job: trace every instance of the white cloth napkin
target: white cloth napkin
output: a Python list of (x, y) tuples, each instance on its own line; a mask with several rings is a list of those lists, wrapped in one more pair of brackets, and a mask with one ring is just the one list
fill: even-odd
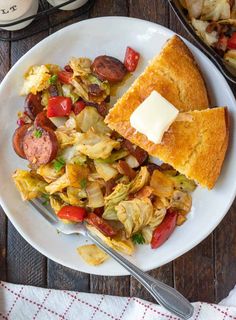
[[(76, 292), (45, 289), (28, 286), (17, 285), (4, 282), (0, 282), (0, 319), (9, 320), (57, 320), (136, 320), (179, 320), (179, 318), (172, 315), (160, 306), (134, 297), (130, 298), (118, 297)], [(193, 303), (194, 309), (194, 314), (191, 320), (236, 320), (236, 286), (225, 300), (223, 300), (220, 305), (209, 304), (200, 302)]]

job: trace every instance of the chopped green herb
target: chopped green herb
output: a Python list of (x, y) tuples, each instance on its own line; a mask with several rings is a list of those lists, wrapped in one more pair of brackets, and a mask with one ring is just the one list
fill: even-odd
[(49, 194), (43, 194), (42, 197), (44, 200), (42, 203), (42, 205), (47, 206), (49, 205), (49, 199), (50, 201)]
[(58, 77), (58, 76), (54, 74), (55, 75), (52, 75), (49, 79), (49, 83), (52, 84), (56, 84)]
[(134, 244), (144, 244), (145, 242), (145, 240), (142, 234), (141, 233), (137, 233), (132, 236), (132, 240)]
[(87, 179), (85, 178), (83, 178), (80, 182), (81, 189), (85, 189), (87, 185)]
[(42, 130), (40, 129), (36, 129), (34, 132), (35, 137), (37, 138), (41, 138), (42, 136)]
[(58, 172), (65, 166), (65, 161), (61, 156), (60, 158), (56, 158), (53, 162), (54, 169)]

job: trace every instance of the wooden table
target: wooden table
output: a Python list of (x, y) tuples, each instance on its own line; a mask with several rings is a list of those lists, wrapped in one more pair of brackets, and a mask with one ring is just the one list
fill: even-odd
[[(152, 300), (151, 296), (130, 276), (117, 277), (111, 277), (97, 276), (81, 273), (64, 267), (46, 258), (29, 245), (19, 234), (1, 209), (0, 214), (0, 279), (15, 283), (60, 289), (74, 290), (97, 293), (126, 296), (137, 296), (148, 300)], [(218, 302), (227, 295), (236, 282), (236, 201), (219, 226), (209, 237), (191, 251), (172, 262), (160, 268), (149, 272), (152, 276), (174, 287), (192, 301), (200, 300), (210, 302)], [(69, 22), (70, 23), (84, 19), (101, 16), (115, 15), (135, 17), (155, 22), (168, 27), (189, 39), (186, 33), (169, 7), (166, 0), (96, 0), (95, 4), (88, 14)], [(44, 31), (34, 36), (10, 44), (6, 42), (0, 42), (0, 79), (2, 79), (14, 63), (33, 46), (51, 33), (65, 26), (65, 24), (48, 31)], [(38, 28), (33, 23), (31, 28)], [(63, 15), (69, 14), (62, 11)]]

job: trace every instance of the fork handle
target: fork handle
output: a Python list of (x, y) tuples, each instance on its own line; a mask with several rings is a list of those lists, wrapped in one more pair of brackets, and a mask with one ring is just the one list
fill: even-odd
[(145, 287), (158, 303), (172, 313), (176, 315), (182, 319), (189, 319), (193, 314), (194, 308), (186, 298), (181, 295), (178, 291), (171, 287), (155, 279), (141, 270), (113, 249), (109, 247), (96, 236), (91, 233), (88, 230), (86, 235), (104, 251), (120, 264), (136, 279)]

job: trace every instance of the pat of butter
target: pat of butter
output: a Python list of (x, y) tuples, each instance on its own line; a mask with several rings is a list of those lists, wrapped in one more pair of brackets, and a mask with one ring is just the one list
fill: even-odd
[(164, 134), (169, 128), (176, 118), (179, 112), (175, 107), (156, 91), (154, 90), (135, 110), (132, 114), (130, 118), (130, 122), (132, 127), (142, 134), (146, 135), (149, 140), (157, 144), (161, 142)]

